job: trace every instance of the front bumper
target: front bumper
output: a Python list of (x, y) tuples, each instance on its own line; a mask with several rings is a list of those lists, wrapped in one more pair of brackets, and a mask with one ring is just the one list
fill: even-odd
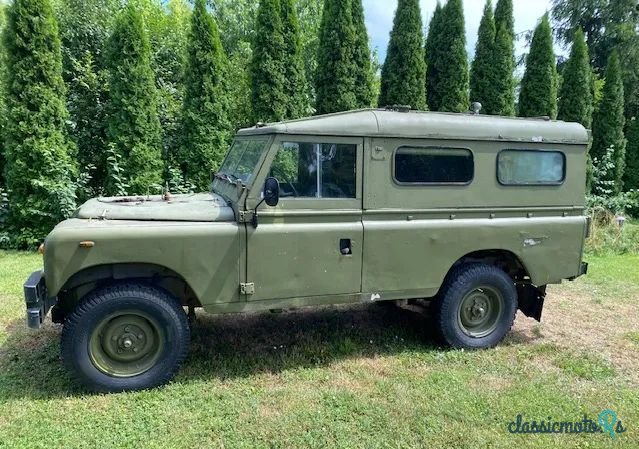
[(55, 302), (55, 298), (49, 298), (46, 287), (44, 275), (43, 271), (36, 271), (31, 274), (24, 285), (24, 291), (26, 307), (27, 324), (29, 328), (36, 329), (41, 328), (44, 319)]

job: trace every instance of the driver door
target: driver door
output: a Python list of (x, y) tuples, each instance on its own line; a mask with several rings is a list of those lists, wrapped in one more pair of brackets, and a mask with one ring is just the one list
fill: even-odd
[[(280, 183), (280, 200), (278, 205), (272, 208), (263, 204), (258, 208), (259, 227), (247, 226), (247, 282), (254, 284), (254, 293), (246, 298), (251, 301), (357, 294), (361, 292), (363, 227), (362, 222), (362, 167), (363, 139), (322, 137), (282, 136), (275, 143), (256, 182), (261, 186), (268, 175), (276, 177)], [(248, 197), (247, 207), (254, 206), (260, 199)]]

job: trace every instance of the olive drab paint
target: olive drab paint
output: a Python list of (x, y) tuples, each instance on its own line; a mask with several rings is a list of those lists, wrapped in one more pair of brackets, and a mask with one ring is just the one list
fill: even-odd
[[(58, 225), (45, 240), (44, 277), (49, 297), (62, 315), (100, 280), (148, 277), (160, 281), (186, 304), (201, 306), (211, 313), (252, 311), (310, 305), (432, 297), (437, 293), (449, 271), (458, 261), (487, 258), (499, 266), (517, 265), (522, 281), (539, 288), (584, 274), (583, 249), (589, 222), (584, 214), (588, 132), (580, 124), (540, 119), (505, 118), (482, 115), (380, 110), (360, 110), (239, 130), (235, 141), (254, 140), (255, 154), (241, 154), (233, 149), (212, 184), (212, 193), (118, 199), (94, 199), (79, 208), (75, 217)], [(439, 167), (439, 175), (453, 182), (398, 182), (397, 169), (410, 170), (409, 176), (422, 176), (396, 155), (399, 149), (423, 162), (439, 156), (455, 162), (454, 155), (466, 155), (466, 172), (457, 174), (453, 168)], [(292, 168), (280, 182), (283, 190), (278, 204), (272, 208), (263, 203), (263, 186), (283, 148), (290, 149)], [(532, 164), (539, 164), (540, 183), (525, 182), (508, 184), (499, 181), (498, 170), (520, 172), (526, 181)], [(501, 152), (521, 149), (521, 161), (502, 154), (504, 168), (499, 168)], [(354, 157), (340, 159), (339, 148), (355, 148)], [(82, 241), (96, 242), (91, 248), (79, 247)], [(342, 181), (351, 176), (351, 184)]]

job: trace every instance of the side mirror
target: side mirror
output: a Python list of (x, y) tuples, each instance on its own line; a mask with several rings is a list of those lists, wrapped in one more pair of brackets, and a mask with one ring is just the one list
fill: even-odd
[(268, 206), (272, 207), (276, 206), (279, 202), (280, 196), (280, 187), (279, 182), (276, 178), (272, 177), (268, 177), (265, 182), (263, 195), (264, 201)]

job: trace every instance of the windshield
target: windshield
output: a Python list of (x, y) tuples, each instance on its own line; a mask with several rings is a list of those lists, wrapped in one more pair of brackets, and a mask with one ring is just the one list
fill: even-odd
[(258, 139), (236, 139), (233, 143), (218, 173), (218, 174), (227, 176), (232, 181), (240, 180), (247, 185), (250, 182), (262, 154), (265, 150), (269, 139), (266, 137)]

